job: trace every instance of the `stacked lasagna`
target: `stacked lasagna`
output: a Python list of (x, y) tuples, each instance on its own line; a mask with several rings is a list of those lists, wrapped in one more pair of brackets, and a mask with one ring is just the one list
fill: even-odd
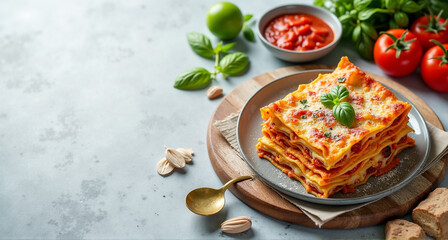
[[(398, 100), (393, 93), (351, 63), (347, 58), (343, 57), (333, 73), (320, 75), (311, 83), (299, 86), (298, 90), (289, 94), (283, 99), (261, 108), (261, 116), (265, 121), (262, 125), (263, 137), (259, 139), (257, 146), (259, 157), (265, 158), (290, 177), (299, 180), (308, 192), (322, 198), (327, 198), (342, 190), (345, 193), (354, 191), (354, 187), (364, 183), (373, 175), (377, 176), (387, 172), (400, 163), (396, 155), (404, 149), (413, 146), (415, 141), (407, 135), (413, 130), (408, 125), (409, 117), (407, 116), (411, 108), (411, 104)], [(343, 125), (336, 120), (331, 109), (323, 105), (320, 101), (320, 96), (336, 85), (341, 85), (347, 88), (350, 95), (343, 100), (349, 102), (355, 111), (355, 119), (353, 124), (349, 127)]]

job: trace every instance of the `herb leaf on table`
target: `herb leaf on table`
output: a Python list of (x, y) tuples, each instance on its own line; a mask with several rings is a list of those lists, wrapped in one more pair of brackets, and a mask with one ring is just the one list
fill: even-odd
[(200, 67), (196, 67), (183, 72), (179, 75), (177, 77), (174, 84), (174, 87), (179, 89), (188, 90), (192, 90), (204, 88), (210, 84), (211, 80), (211, 75), (212, 75), (209, 71), (204, 68)]
[[(225, 79), (229, 75), (237, 75), (242, 73), (246, 69), (249, 64), (249, 57), (245, 54), (241, 52), (228, 53), (237, 43), (233, 42), (225, 44), (221, 41), (214, 47), (213, 47), (209, 38), (203, 34), (199, 33), (187, 33), (187, 39), (190, 46), (195, 53), (202, 57), (215, 60), (214, 71), (209, 71), (202, 67), (196, 67), (183, 72), (176, 77), (174, 87), (183, 90), (192, 90), (201, 89), (207, 87), (216, 76), (221, 73)], [(249, 20), (251, 17), (247, 17)]]
[(214, 53), (210, 39), (204, 35), (199, 33), (188, 33), (187, 35), (187, 39), (190, 46), (194, 52), (200, 56), (205, 57), (203, 58), (213, 59)]

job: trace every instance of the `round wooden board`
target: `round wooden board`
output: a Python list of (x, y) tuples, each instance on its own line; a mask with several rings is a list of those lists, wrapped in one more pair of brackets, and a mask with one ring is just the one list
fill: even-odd
[[(233, 90), (224, 97), (216, 109), (210, 120), (207, 132), (207, 146), (209, 155), (213, 168), (222, 182), (226, 182), (231, 179), (243, 175), (255, 175), (249, 166), (238, 156), (213, 124), (216, 120), (222, 120), (232, 113), (236, 113), (240, 111), (248, 99), (259, 89), (266, 84), (278, 78), (305, 70), (314, 69), (329, 69), (334, 67), (326, 65), (302, 65), (282, 68), (268, 72), (247, 80)], [(415, 179), (408, 185), (391, 195), (361, 208), (341, 215), (324, 224), (322, 228), (341, 228), (348, 229), (376, 225), (388, 219), (401, 217), (411, 210), (431, 191), (441, 183), (448, 164), (448, 154), (436, 165)], [(280, 220), (309, 227), (318, 227), (304, 213), (259, 180), (245, 181), (233, 185), (230, 189), (232, 193), (249, 206), (265, 214)], [(368, 74), (378, 81), (396, 90), (408, 98), (418, 109), (426, 120), (442, 130), (443, 126), (437, 116), (425, 102), (409, 90), (395, 81), (372, 74)]]

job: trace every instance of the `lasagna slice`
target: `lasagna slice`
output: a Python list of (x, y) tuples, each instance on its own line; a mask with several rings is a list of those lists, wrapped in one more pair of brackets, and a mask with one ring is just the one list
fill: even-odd
[[(407, 116), (411, 108), (410, 104), (397, 99), (393, 93), (351, 63), (347, 57), (343, 57), (333, 73), (320, 75), (311, 83), (299, 86), (298, 90), (289, 94), (284, 98), (260, 109), (262, 118), (265, 120), (262, 126), (263, 137), (258, 140), (257, 149), (259, 157), (265, 158), (290, 177), (299, 180), (308, 192), (326, 199), (341, 190), (346, 193), (354, 191), (355, 187), (366, 182), (370, 176), (377, 176), (388, 172), (399, 163), (396, 155), (404, 149), (413, 146), (415, 141), (407, 135), (414, 130), (408, 126), (409, 117)], [(349, 90), (349, 96), (343, 100), (349, 102), (355, 110), (355, 122), (349, 127), (345, 126), (338, 122), (333, 115), (332, 109), (324, 106), (320, 101), (320, 95), (329, 92), (334, 85), (343, 85)]]

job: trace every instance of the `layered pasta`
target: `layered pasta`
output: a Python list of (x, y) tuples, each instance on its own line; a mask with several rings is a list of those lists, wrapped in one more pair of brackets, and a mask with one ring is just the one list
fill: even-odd
[[(416, 142), (407, 134), (414, 130), (408, 126), (409, 117), (407, 116), (411, 108), (411, 104), (398, 100), (393, 93), (350, 62), (347, 57), (343, 57), (334, 72), (327, 74), (319, 75), (312, 83), (300, 85), (298, 89), (285, 97), (260, 109), (263, 120), (262, 131), (263, 135), (256, 146), (259, 157), (266, 159), (290, 177), (300, 181), (307, 191), (318, 197), (327, 198), (342, 190), (345, 193), (354, 191), (356, 186), (363, 184), (372, 176), (378, 176), (389, 171), (399, 164), (397, 156), (403, 149), (413, 146)], [(320, 96), (338, 84), (347, 87), (350, 96), (343, 100), (350, 103), (355, 111), (355, 121), (350, 127), (343, 125), (337, 121), (330, 108), (324, 106), (320, 101)]]

